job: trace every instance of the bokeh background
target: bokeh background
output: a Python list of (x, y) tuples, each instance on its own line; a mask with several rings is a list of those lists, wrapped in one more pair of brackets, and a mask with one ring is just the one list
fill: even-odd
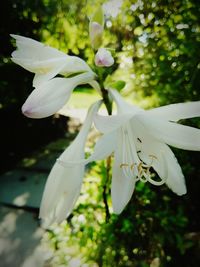
[[(131, 201), (120, 216), (112, 215), (110, 195), (110, 180), (106, 180), (106, 169), (104, 161), (92, 164), (88, 167), (81, 195), (74, 211), (67, 222), (63, 222), (60, 226), (52, 226), (45, 234), (42, 240), (53, 252), (51, 260), (51, 266), (73, 266), (68, 264), (69, 260), (76, 258), (80, 259), (80, 266), (95, 266), (172, 267), (200, 267), (200, 202), (199, 198), (200, 190), (199, 152), (192, 152), (173, 149), (185, 175), (188, 192), (185, 196), (179, 197), (172, 193), (166, 186), (156, 187), (149, 184), (138, 183)], [(105, 23), (104, 46), (112, 48), (116, 51), (115, 63), (112, 67), (101, 73), (108, 83), (119, 80), (126, 85), (118, 87), (121, 93), (127, 100), (145, 108), (149, 108), (172, 103), (200, 100), (200, 0), (124, 0), (121, 11), (116, 18), (107, 17)], [(61, 50), (71, 55), (76, 55), (82, 58), (92, 65), (93, 55), (88, 36), (88, 17), (97, 5), (106, 1), (52, 0), (5, 0), (1, 2), (0, 15), (0, 95), (1, 151), (1, 174), (14, 168), (23, 158), (31, 155), (45, 145), (60, 138), (66, 138), (66, 147), (75, 133), (69, 134), (69, 118), (59, 115), (40, 120), (34, 120), (26, 118), (21, 114), (21, 107), (32, 89), (32, 75), (10, 61), (11, 52), (16, 48), (9, 34), (13, 33), (36, 39)], [(76, 108), (88, 109), (88, 104), (99, 97), (91, 88), (79, 87), (76, 91), (70, 105)], [(200, 128), (200, 119), (190, 119), (182, 123)], [(109, 204), (110, 216), (106, 216), (105, 207), (105, 195)]]

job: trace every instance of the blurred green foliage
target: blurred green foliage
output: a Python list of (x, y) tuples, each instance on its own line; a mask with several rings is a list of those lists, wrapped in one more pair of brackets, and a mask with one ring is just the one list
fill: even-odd
[[(178, 197), (172, 193), (164, 186), (158, 188), (147, 184), (138, 183), (131, 201), (123, 213), (119, 216), (111, 215), (109, 222), (105, 221), (105, 205), (103, 197), (106, 193), (111, 210), (110, 189), (110, 180), (106, 180), (104, 162), (97, 164), (93, 164), (93, 169), (88, 171), (77, 207), (66, 224), (52, 227), (43, 239), (49, 241), (54, 255), (53, 260), (53, 266), (65, 266), (75, 259), (80, 262), (80, 266), (98, 266), (168, 267), (172, 266), (195, 267), (200, 266), (200, 235), (199, 190), (200, 186), (199, 153), (174, 150), (184, 172), (189, 193), (183, 197)], [(104, 85), (112, 85), (131, 101), (145, 107), (157, 106), (172, 103), (193, 100), (199, 100), (200, 92), (199, 88), (200, 74), (200, 7), (199, 0), (124, 0), (121, 12), (116, 19), (108, 17), (105, 22), (104, 46), (115, 50), (116, 63), (108, 71), (101, 70), (98, 74), (105, 78), (109, 73)], [(68, 53), (82, 57), (91, 65), (94, 54), (90, 46), (88, 35), (88, 19), (97, 5), (106, 1), (56, 0), (7, 0), (0, 11), (1, 29), (0, 55), (1, 59), (0, 83), (1, 109), (7, 111), (15, 106), (19, 109), (31, 90), (31, 75), (11, 63), (9, 57), (14, 48), (8, 33), (14, 33), (37, 39)], [(192, 119), (189, 124), (198, 128), (200, 124), (198, 119)], [(11, 143), (11, 136), (6, 135), (1, 139), (5, 142), (6, 136)], [(10, 118), (17, 112), (15, 108)]]

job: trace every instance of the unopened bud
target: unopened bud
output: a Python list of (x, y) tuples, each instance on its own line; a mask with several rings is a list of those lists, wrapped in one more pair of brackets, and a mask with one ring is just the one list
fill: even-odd
[(104, 48), (99, 48), (95, 56), (95, 62), (96, 66), (103, 67), (109, 67), (114, 64), (114, 60), (110, 51), (109, 51)]

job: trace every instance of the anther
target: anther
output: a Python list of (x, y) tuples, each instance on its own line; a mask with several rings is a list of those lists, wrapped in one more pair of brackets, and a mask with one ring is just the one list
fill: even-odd
[(129, 165), (130, 164), (123, 163), (121, 165), (120, 163), (120, 168), (124, 167), (128, 167)]

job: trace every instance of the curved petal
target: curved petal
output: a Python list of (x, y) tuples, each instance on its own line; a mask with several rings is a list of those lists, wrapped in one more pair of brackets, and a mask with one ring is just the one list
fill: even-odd
[(168, 174), (166, 182), (167, 186), (175, 193), (179, 195), (182, 195), (187, 193), (184, 176), (182, 172), (181, 168), (175, 156), (169, 147), (166, 145), (165, 147), (164, 158), (166, 162), (167, 166)]
[(36, 75), (32, 84), (36, 87), (42, 82), (46, 81), (52, 78), (59, 73), (65, 75), (82, 72), (92, 71), (85, 61), (78, 57), (74, 56), (69, 56), (62, 52), (54, 48), (45, 45), (32, 39), (21, 36), (15, 35), (10, 35), (16, 39), (17, 49), (12, 54), (11, 60), (17, 64), (18, 64), (27, 70), (31, 72), (36, 73)]
[(27, 117), (34, 118), (42, 118), (47, 117), (53, 114), (59, 110), (68, 100), (70, 96), (73, 89), (79, 84), (83, 84), (89, 82), (94, 78), (93, 73), (88, 72), (76, 76), (72, 78), (55, 78), (51, 80), (47, 81), (43, 83), (38, 87), (34, 90), (32, 92), (22, 107), (22, 111)]
[(58, 158), (58, 163), (59, 163), (63, 166), (67, 166), (65, 167), (72, 166), (78, 164), (87, 164), (93, 161), (102, 160), (106, 158), (110, 155), (111, 155), (114, 150), (115, 150), (115, 146), (117, 141), (117, 137), (116, 132), (114, 132), (106, 134), (99, 138), (94, 148), (94, 150), (92, 154), (86, 159), (80, 160), (63, 161), (59, 159)]
[(111, 194), (112, 200), (113, 212), (117, 214), (120, 214), (126, 206), (130, 200), (132, 196), (135, 186), (135, 180), (134, 178), (130, 179), (125, 176), (123, 171), (122, 170), (119, 166), (117, 162), (115, 162), (113, 168), (112, 175)]
[[(84, 173), (84, 166), (75, 167), (69, 168), (65, 168), (57, 163), (56, 163), (53, 168), (48, 178), (43, 195), (40, 209), (40, 213), (39, 217), (44, 220), (44, 226), (46, 227), (51, 224), (55, 222), (59, 223), (63, 221), (71, 212), (78, 197), (80, 192), (82, 181)], [(65, 158), (65, 154), (63, 154), (63, 158)]]
[[(141, 147), (140, 146), (141, 151), (139, 154), (142, 161), (146, 163), (147, 165), (151, 165), (160, 177), (167, 185), (173, 192), (179, 195), (182, 195), (186, 193), (186, 189), (184, 177), (181, 169), (173, 153), (168, 146), (162, 143), (157, 141), (153, 138), (147, 134), (142, 140), (143, 140)], [(154, 185), (158, 184), (159, 186), (160, 182), (155, 181), (151, 183), (155, 184)]]
[(200, 101), (196, 101), (194, 102), (190, 102), (174, 104), (164, 106), (152, 109), (147, 111), (148, 114), (152, 116), (159, 117), (166, 120), (174, 121), (178, 121), (178, 120), (191, 118), (198, 117), (200, 116)]
[(136, 115), (139, 120), (145, 125), (146, 129), (151, 135), (155, 137), (161, 141), (166, 143), (169, 145), (179, 148), (188, 150), (199, 151), (200, 149), (200, 130), (192, 127), (186, 126), (171, 122), (165, 121), (160, 120), (162, 119), (153, 119), (148, 116), (138, 115)]
[(17, 35), (12, 35), (10, 36), (16, 39), (17, 50), (15, 50), (12, 54), (12, 61), (20, 65), (26, 69), (32, 72), (43, 71), (49, 68), (52, 69), (53, 66), (58, 63), (59, 60), (64, 61), (62, 60), (66, 60), (68, 56), (64, 53), (54, 48), (45, 45), (32, 39)]
[[(126, 149), (125, 144), (123, 142), (124, 140), (121, 135), (122, 133), (120, 130), (118, 134), (119, 134), (118, 139), (116, 145), (114, 156), (114, 164), (112, 170), (112, 179), (111, 190), (112, 204), (114, 213), (119, 214), (121, 213), (131, 198), (132, 195), (134, 190), (135, 184), (135, 179), (133, 174), (131, 178), (131, 176), (129, 163), (132, 163), (130, 158), (128, 163), (124, 157), (124, 153)], [(127, 164), (127, 166), (122, 167), (122, 164)], [(127, 172), (126, 169), (123, 168), (128, 168)], [(126, 162), (123, 161), (125, 160)]]
[(134, 115), (140, 112), (144, 111), (144, 110), (136, 106), (130, 104), (126, 102), (122, 96), (115, 90), (111, 89), (109, 89), (109, 92), (112, 98), (115, 102), (117, 106), (118, 113), (122, 114), (125, 113), (132, 113)]
[(72, 91), (76, 85), (73, 80), (70, 80), (66, 78), (54, 78), (53, 80), (47, 81), (43, 83), (37, 88), (33, 90), (22, 107), (22, 111), (25, 116), (32, 118), (42, 118), (50, 116), (58, 111), (68, 100), (70, 96)]
[[(66, 64), (65, 65), (60, 73), (61, 74), (65, 75), (82, 72), (92, 72), (91, 68), (88, 65), (85, 61), (78, 57), (74, 56), (67, 56)], [(94, 73), (93, 74), (94, 76)]]

